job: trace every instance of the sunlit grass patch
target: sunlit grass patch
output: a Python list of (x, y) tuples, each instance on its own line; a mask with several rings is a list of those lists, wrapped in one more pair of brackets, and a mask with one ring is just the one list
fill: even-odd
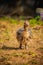
[(37, 57), (37, 54), (35, 52), (29, 51), (28, 55), (31, 55), (33, 57)]
[(22, 57), (24, 55), (21, 53), (12, 53), (11, 55), (15, 57)]
[(11, 18), (10, 17), (9, 22), (14, 24), (18, 24), (18, 21)]
[(28, 54), (18, 53), (12, 53), (11, 56), (17, 57), (21, 57), (25, 59), (26, 57), (27, 55), (28, 57)]

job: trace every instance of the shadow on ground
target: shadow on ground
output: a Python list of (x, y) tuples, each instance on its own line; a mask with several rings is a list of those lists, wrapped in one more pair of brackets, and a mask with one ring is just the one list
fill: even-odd
[(7, 50), (19, 50), (21, 48), (17, 47), (19, 48), (11, 47), (4, 46), (0, 49)]

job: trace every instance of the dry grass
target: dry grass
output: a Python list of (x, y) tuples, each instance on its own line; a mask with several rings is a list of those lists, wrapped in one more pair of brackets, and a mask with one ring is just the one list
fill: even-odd
[[(43, 65), (43, 57), (42, 59), (43, 55), (43, 29), (41, 26), (40, 30), (36, 30), (32, 28), (32, 31), (33, 37), (34, 38), (30, 39), (29, 44), (29, 49), (28, 50), (24, 49), (25, 50), (19, 49), (19, 44), (16, 38), (16, 31), (22, 27), (23, 27), (23, 23), (15, 24), (11, 23), (7, 20), (3, 21), (1, 19), (0, 24), (0, 65)], [(42, 60), (42, 61), (41, 62), (41, 60)]]

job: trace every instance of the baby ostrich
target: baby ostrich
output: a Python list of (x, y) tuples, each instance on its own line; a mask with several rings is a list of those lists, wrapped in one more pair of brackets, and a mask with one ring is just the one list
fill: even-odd
[(31, 38), (31, 33), (29, 23), (27, 20), (24, 22), (24, 26), (23, 29), (18, 31), (17, 34), (17, 39), (20, 43), (20, 48), (25, 48), (25, 50), (28, 46), (29, 38)]

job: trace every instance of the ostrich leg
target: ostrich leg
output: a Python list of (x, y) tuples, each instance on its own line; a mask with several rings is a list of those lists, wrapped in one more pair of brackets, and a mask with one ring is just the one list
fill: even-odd
[(18, 48), (22, 49), (22, 41), (20, 41), (20, 47)]

